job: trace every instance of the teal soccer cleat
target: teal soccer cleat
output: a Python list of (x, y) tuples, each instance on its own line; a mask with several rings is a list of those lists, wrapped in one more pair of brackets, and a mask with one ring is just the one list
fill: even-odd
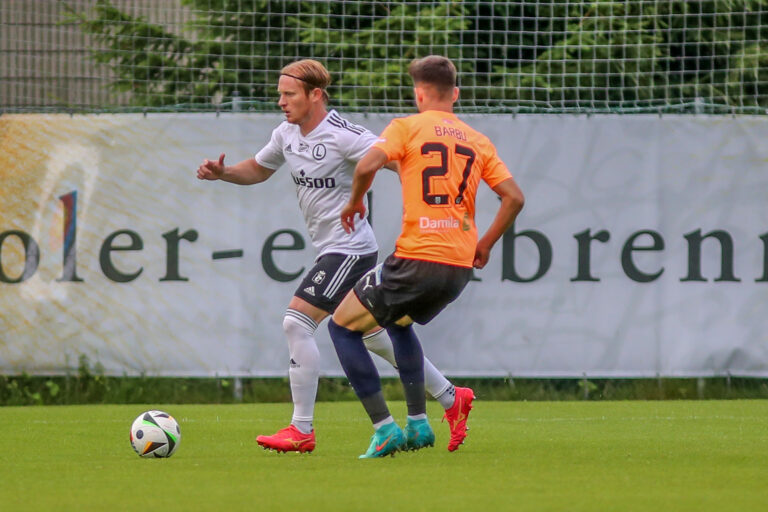
[(371, 443), (365, 454), (362, 455), (358, 458), (374, 458), (383, 457), (387, 455), (394, 455), (394, 453), (405, 448), (405, 436), (402, 430), (397, 424), (393, 422), (380, 427), (374, 434), (371, 439)]
[(406, 442), (405, 450), (417, 450), (429, 446), (434, 446), (435, 439), (435, 435), (427, 419), (414, 420), (408, 419), (405, 430)]

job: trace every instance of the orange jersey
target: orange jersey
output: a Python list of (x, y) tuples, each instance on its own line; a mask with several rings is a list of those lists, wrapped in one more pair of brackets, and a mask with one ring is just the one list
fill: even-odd
[(481, 178), (492, 188), (512, 176), (498, 156), (495, 148), (487, 137), (471, 128), (451, 113), (439, 111), (427, 111), (416, 115), (395, 119), (387, 126), (374, 146), (384, 151), (389, 159), (399, 161), (403, 200), (402, 232), (396, 242), (395, 256), (436, 262), (465, 267), (472, 267), (478, 237), (475, 222), (475, 198)]

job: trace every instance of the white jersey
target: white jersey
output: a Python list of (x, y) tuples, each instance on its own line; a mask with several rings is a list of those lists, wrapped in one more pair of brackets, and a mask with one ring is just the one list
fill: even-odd
[[(283, 122), (273, 130), (269, 143), (255, 155), (257, 163), (269, 169), (277, 169), (287, 162), (294, 182), (299, 203), (310, 237), (319, 257), (326, 253), (363, 254), (375, 252), (378, 248), (372, 228), (366, 219), (356, 222), (354, 231), (348, 235), (343, 229), (340, 219), (341, 210), (350, 197), (355, 166), (378, 138), (364, 127), (347, 122), (335, 110), (331, 110), (319, 125), (306, 136), (302, 136), (299, 125)], [(363, 198), (367, 209), (367, 198)]]

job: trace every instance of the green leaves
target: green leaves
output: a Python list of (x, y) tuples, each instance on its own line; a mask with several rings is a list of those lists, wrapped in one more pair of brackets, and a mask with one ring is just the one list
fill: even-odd
[(90, 12), (70, 12), (70, 18), (99, 43), (91, 56), (114, 72), (113, 90), (128, 95), (132, 104), (143, 107), (215, 108), (226, 108), (235, 91), (247, 106), (260, 110), (275, 110), (277, 76), (283, 65), (299, 58), (315, 58), (327, 65), (334, 79), (330, 92), (333, 104), (349, 111), (411, 111), (413, 91), (406, 70), (411, 59), (439, 53), (453, 59), (459, 70), (461, 91), (460, 111), (642, 112), (668, 110), (725, 111), (768, 107), (766, 33), (768, 0), (698, 0), (670, 2), (610, 1), (577, 2), (562, 0), (515, 2), (446, 1), (378, 2), (336, 2), (244, 0), (182, 0), (188, 20), (184, 24), (167, 27), (121, 11), (108, 0), (99, 0)]

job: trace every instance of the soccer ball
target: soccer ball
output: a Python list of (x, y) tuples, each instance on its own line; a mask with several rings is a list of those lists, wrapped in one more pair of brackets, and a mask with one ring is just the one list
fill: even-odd
[(139, 415), (131, 425), (130, 434), (130, 443), (135, 452), (141, 457), (154, 458), (167, 458), (174, 454), (178, 447), (181, 440), (180, 427), (174, 418), (165, 412), (156, 410), (150, 410)]

